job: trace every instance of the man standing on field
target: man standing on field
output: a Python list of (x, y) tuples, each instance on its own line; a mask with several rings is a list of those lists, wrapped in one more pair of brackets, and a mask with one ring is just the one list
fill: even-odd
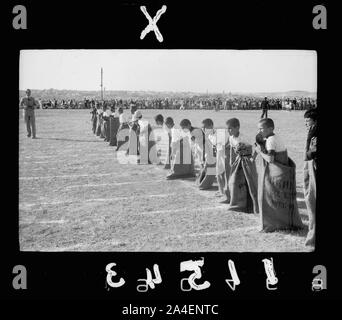
[(264, 118), (265, 115), (265, 118), (268, 118), (268, 115), (269, 103), (267, 99), (267, 98), (266, 96), (262, 102), (261, 101), (261, 106), (262, 112), (261, 119)]
[(35, 115), (34, 109), (38, 106), (38, 104), (32, 96), (31, 98), (31, 90), (27, 88), (26, 93), (26, 97), (23, 97), (20, 102), (20, 106), (24, 106), (24, 119), (26, 123), (27, 131), (27, 137), (31, 137), (31, 132), (32, 134), (32, 138), (35, 139), (36, 137)]

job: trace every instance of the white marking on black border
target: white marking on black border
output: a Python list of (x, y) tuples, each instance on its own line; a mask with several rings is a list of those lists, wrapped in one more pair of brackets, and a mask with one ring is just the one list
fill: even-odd
[(142, 11), (147, 19), (148, 19), (149, 23), (146, 27), (141, 33), (140, 39), (143, 40), (147, 33), (148, 33), (153, 30), (159, 42), (163, 42), (163, 37), (158, 28), (156, 24), (159, 19), (160, 19), (161, 15), (165, 12), (167, 8), (166, 5), (163, 5), (161, 9), (157, 11), (157, 12), (153, 20), (147, 11), (145, 6), (140, 6), (141, 11)]

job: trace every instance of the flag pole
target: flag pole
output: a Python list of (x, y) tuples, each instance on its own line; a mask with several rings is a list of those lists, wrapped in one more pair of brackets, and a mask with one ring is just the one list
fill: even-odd
[(101, 88), (101, 100), (103, 100), (103, 70), (101, 67), (101, 86), (100, 84)]

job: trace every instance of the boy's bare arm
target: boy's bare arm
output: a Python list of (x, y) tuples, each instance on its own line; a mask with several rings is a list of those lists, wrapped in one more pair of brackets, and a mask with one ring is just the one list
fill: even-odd
[(255, 151), (261, 155), (264, 160), (270, 163), (273, 163), (274, 161), (275, 152), (274, 150), (270, 150), (266, 153), (265, 151), (267, 150), (262, 150), (262, 149), (259, 145), (255, 147)]

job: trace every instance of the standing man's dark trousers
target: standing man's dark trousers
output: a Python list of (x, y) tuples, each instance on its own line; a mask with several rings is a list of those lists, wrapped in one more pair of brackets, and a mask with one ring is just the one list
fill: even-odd
[(30, 137), (31, 137), (31, 133), (33, 138), (36, 138), (36, 130), (35, 119), (35, 115), (34, 110), (26, 109), (28, 110), (24, 110), (24, 119), (26, 124), (27, 132), (27, 136)]
[(261, 118), (264, 118), (265, 115), (265, 118), (268, 118), (268, 109), (262, 109), (262, 113)]

